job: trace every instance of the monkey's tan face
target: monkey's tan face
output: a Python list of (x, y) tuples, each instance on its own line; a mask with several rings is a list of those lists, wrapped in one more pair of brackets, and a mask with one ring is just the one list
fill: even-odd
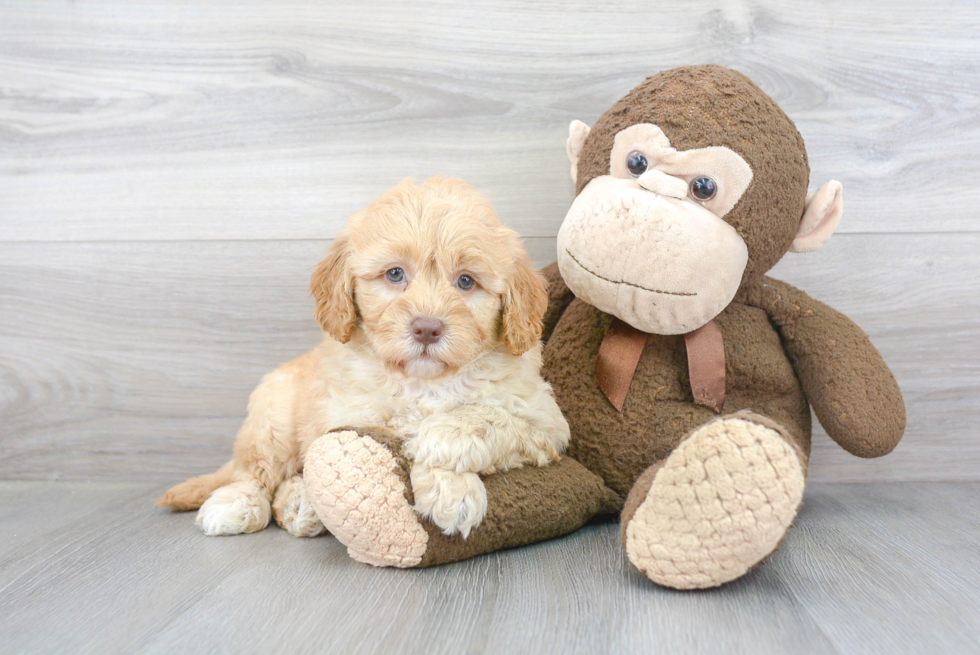
[(593, 179), (575, 199), (558, 233), (558, 263), (563, 278), (576, 296), (646, 332), (661, 334), (683, 334), (706, 324), (730, 303), (739, 286), (749, 255), (744, 241), (723, 218), (736, 204), (751, 182), (752, 170), (740, 155), (727, 148), (718, 146), (686, 151), (673, 150), (665, 134), (654, 124), (638, 124), (617, 133), (611, 156), (610, 174)]

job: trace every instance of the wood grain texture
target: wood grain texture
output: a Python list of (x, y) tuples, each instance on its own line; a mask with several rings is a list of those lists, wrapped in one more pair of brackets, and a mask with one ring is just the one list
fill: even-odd
[(568, 537), (427, 570), (380, 570), (353, 562), (334, 538), (295, 539), (277, 528), (239, 537), (207, 538), (193, 526), (193, 514), (170, 514), (149, 504), (162, 487), (150, 484), (0, 482), (0, 505), (14, 536), (4, 541), (0, 563), (0, 653), (210, 652), (373, 653), (713, 653), (922, 653), (971, 653), (980, 648), (980, 568), (975, 545), (980, 536), (977, 483), (813, 485), (784, 546), (762, 567), (728, 586), (703, 592), (678, 592), (656, 587), (626, 564), (615, 523), (590, 525)]
[(346, 216), (403, 176), (457, 174), (487, 193), (506, 222), (522, 233), (540, 265), (553, 259), (554, 237), (573, 196), (563, 144), (571, 118), (594, 119), (645, 75), (677, 65), (714, 61), (747, 72), (786, 109), (808, 141), (814, 186), (831, 177), (844, 181), (847, 208), (840, 233), (823, 252), (788, 258), (775, 273), (847, 313), (869, 332), (898, 376), (909, 405), (909, 431), (896, 452), (881, 461), (850, 458), (817, 430), (811, 471), (814, 480), (975, 480), (980, 478), (980, 344), (980, 275), (976, 255), (980, 230), (980, 67), (980, 8), (965, 0), (920, 6), (881, 0), (803, 5), (783, 0), (665, 3), (614, 0), (597, 7), (573, 2), (268, 2), (79, 3), (0, 0), (0, 479), (171, 479), (211, 469), (226, 459), (250, 391), (266, 371), (313, 346), (319, 338), (305, 291), (309, 272)]
[(980, 11), (968, 0), (927, 4), (840, 0), (802, 5), (788, 0), (662, 3), (633, 0), (602, 3), (456, 2), (206, 2), (126, 3), (6, 2), (0, 32), (0, 237), (7, 240), (117, 240), (317, 238), (333, 237), (345, 217), (400, 178), (438, 173), (461, 176), (487, 192), (505, 218), (520, 225), (526, 236), (553, 236), (572, 198), (564, 144), (570, 119), (592, 122), (613, 102), (649, 74), (678, 65), (715, 62), (749, 74), (794, 117), (809, 145), (815, 186), (832, 177), (844, 182), (849, 210), (843, 231), (884, 232), (976, 231), (980, 225), (980, 188), (974, 183), (980, 166), (980, 70), (976, 66)]
[[(0, 244), (0, 368), (0, 479), (165, 479), (193, 475), (215, 468), (226, 460), (251, 391), (265, 373), (314, 346), (320, 338), (306, 289), (310, 269), (330, 245), (322, 241), (191, 242), (147, 243), (52, 243)], [(964, 235), (953, 244), (943, 235), (838, 235), (820, 253), (787, 256), (772, 272), (849, 315), (869, 333), (900, 381), (908, 406), (909, 428), (897, 451), (883, 459), (863, 460), (846, 454), (818, 428), (810, 473), (813, 480), (976, 480), (980, 474), (980, 451), (975, 436), (980, 404), (980, 344), (976, 339), (980, 302), (975, 283), (980, 276), (980, 235)], [(530, 239), (527, 246), (538, 264), (552, 260), (555, 239)], [(888, 277), (874, 273), (892, 267)]]

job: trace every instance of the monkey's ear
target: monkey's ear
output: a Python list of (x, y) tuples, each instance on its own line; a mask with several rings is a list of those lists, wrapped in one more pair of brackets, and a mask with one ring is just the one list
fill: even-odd
[(571, 177), (573, 182), (577, 182), (577, 165), (585, 141), (589, 133), (591, 128), (583, 122), (578, 120), (573, 120), (569, 126), (569, 136), (567, 142), (567, 152), (571, 165)]
[(349, 236), (342, 231), (335, 239), (325, 258), (318, 264), (311, 277), (310, 292), (316, 301), (315, 316), (323, 331), (341, 343), (347, 343), (352, 337), (356, 324), (356, 314), (353, 296), (353, 274), (349, 261)]
[(525, 253), (518, 260), (514, 270), (507, 282), (504, 300), (502, 323), (504, 344), (512, 354), (519, 356), (531, 349), (539, 342), (542, 333), (543, 319), (548, 303), (547, 284), (543, 276), (533, 268)]
[(790, 247), (791, 252), (811, 252), (817, 250), (827, 242), (839, 224), (843, 211), (842, 188), (841, 183), (835, 180), (831, 180), (807, 196), (804, 213), (800, 223), (799, 230)]

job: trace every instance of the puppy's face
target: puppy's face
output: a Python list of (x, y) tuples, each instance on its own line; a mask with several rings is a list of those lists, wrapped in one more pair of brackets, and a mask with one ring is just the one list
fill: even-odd
[(490, 349), (503, 345), (517, 356), (537, 344), (547, 300), (543, 278), (531, 267), (527, 254), (514, 232), (501, 226), (489, 203), (472, 188), (458, 180), (434, 178), (419, 186), (403, 182), (352, 217), (312, 276), (311, 289), (317, 303), (316, 317), (326, 333), (346, 344), (359, 325), (373, 351), (390, 368), (416, 378), (434, 378), (452, 374)]

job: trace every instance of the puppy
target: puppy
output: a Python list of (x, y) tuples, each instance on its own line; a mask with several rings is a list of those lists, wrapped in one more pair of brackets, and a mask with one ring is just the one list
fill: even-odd
[(344, 426), (383, 426), (404, 439), (417, 511), (449, 534), (467, 535), (485, 516), (487, 500), (480, 474), (555, 461), (567, 445), (570, 430), (541, 374), (540, 332), (547, 301), (545, 281), (533, 268), (515, 232), (502, 226), (486, 198), (460, 180), (436, 177), (419, 186), (406, 180), (352, 216), (312, 275), (310, 289), (316, 303), (315, 316), (327, 336), (318, 348), (268, 374), (250, 397), (247, 417), (236, 438), (233, 459), (214, 474), (193, 478), (170, 489), (157, 503), (176, 510), (200, 509), (196, 521), (207, 535), (225, 535), (259, 531), (267, 526), (273, 513), (278, 524), (296, 536), (315, 536), (325, 530), (307, 501), (301, 473), (306, 449), (316, 439)]

